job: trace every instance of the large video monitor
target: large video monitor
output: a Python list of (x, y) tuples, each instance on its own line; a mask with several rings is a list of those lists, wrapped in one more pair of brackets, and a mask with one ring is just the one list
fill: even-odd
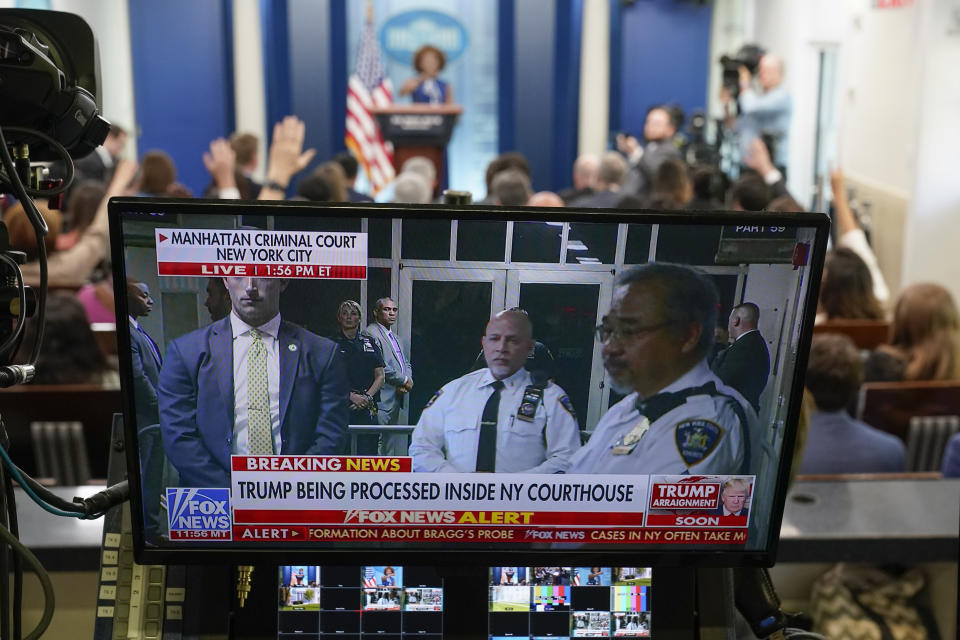
[(279, 564), (327, 565), (320, 552), (336, 552), (336, 561), (368, 566), (418, 564), (619, 566), (627, 559), (640, 566), (770, 564), (775, 551), (802, 391), (801, 387), (829, 222), (818, 214), (678, 213), (546, 209), (115, 199), (110, 202), (111, 239), (137, 554), (141, 561), (188, 563), (224, 559), (250, 563), (251, 552), (266, 553)]

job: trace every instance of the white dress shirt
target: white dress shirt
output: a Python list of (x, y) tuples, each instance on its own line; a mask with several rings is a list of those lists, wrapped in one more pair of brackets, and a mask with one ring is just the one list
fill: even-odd
[[(671, 393), (713, 382), (720, 395), (691, 395), (686, 401), (654, 421), (628, 453), (618, 454), (614, 451), (641, 422), (643, 418), (637, 408), (638, 393), (633, 392), (609, 409), (598, 423), (588, 442), (571, 459), (568, 473), (644, 474), (729, 474), (742, 473), (746, 447), (744, 440), (757, 430), (756, 414), (739, 393), (721, 381), (703, 360), (660, 392)], [(681, 452), (684, 434), (698, 423), (702, 423), (713, 437), (708, 439), (698, 460), (686, 460)], [(737, 411), (730, 404), (734, 402), (738, 403), (748, 424), (743, 424)]]
[[(580, 448), (579, 425), (571, 411), (569, 399), (561, 388), (551, 382), (545, 388), (532, 422), (519, 419), (517, 415), (526, 388), (533, 382), (527, 369), (521, 369), (504, 380), (499, 403), (496, 446), (496, 473), (553, 473), (566, 470), (570, 457)], [(413, 471), (442, 472), (475, 472), (481, 419), (485, 405), (493, 392), (492, 385), (495, 379), (488, 369), (481, 369), (450, 382), (437, 393), (422, 413), (412, 437), (409, 453), (413, 458)]]
[[(249, 453), (248, 440), (248, 391), (249, 355), (253, 340), (251, 332), (254, 328), (248, 325), (232, 311), (230, 315), (233, 338), (233, 369), (235, 416), (232, 447), (232, 454), (243, 455)], [(280, 423), (280, 385), (279, 344), (278, 335), (281, 319), (279, 314), (257, 329), (262, 335), (261, 339), (268, 351), (267, 364), (271, 425), (275, 453), (280, 453), (281, 442)]]

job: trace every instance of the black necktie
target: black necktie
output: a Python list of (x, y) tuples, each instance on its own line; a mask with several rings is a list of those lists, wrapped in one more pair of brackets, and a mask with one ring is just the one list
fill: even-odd
[(476, 465), (476, 472), (491, 472), (495, 471), (497, 435), (497, 424), (501, 390), (505, 387), (503, 381), (497, 380), (490, 385), (494, 390), (488, 399), (482, 413), (481, 426)]

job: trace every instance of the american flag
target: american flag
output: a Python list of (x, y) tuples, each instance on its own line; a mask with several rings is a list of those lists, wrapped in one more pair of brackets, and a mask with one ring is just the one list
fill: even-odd
[(381, 59), (372, 18), (372, 14), (368, 14), (364, 31), (359, 45), (356, 68), (348, 81), (346, 127), (345, 141), (365, 170), (374, 192), (378, 192), (392, 180), (394, 175), (392, 146), (384, 141), (376, 121), (370, 111), (371, 107), (385, 107), (392, 104), (392, 86)]
[(574, 573), (573, 577), (573, 581), (572, 581), (574, 586), (578, 586), (581, 584), (581, 580), (579, 571), (575, 570)]
[(364, 570), (364, 587), (376, 587), (375, 571), (373, 567), (366, 567)]

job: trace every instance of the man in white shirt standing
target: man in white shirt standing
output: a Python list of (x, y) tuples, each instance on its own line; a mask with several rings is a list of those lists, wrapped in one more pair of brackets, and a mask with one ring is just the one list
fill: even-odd
[[(384, 385), (380, 391), (380, 400), (378, 404), (378, 420), (381, 425), (396, 425), (399, 421), (399, 415), (404, 403), (404, 399), (413, 387), (413, 368), (397, 336), (391, 331), (398, 317), (398, 305), (391, 297), (378, 299), (374, 309), (375, 320), (366, 327), (366, 334), (377, 343), (383, 355), (385, 380)], [(406, 455), (407, 443), (406, 435), (388, 435), (383, 438), (381, 446), (383, 455)]]
[(570, 458), (579, 448), (579, 426), (569, 399), (563, 390), (551, 381), (537, 385), (524, 366), (534, 346), (532, 322), (522, 310), (507, 310), (496, 314), (488, 323), (481, 342), (488, 367), (470, 373), (447, 384), (435, 394), (425, 407), (415, 430), (410, 448), (414, 471), (439, 472), (557, 473), (566, 471)]

